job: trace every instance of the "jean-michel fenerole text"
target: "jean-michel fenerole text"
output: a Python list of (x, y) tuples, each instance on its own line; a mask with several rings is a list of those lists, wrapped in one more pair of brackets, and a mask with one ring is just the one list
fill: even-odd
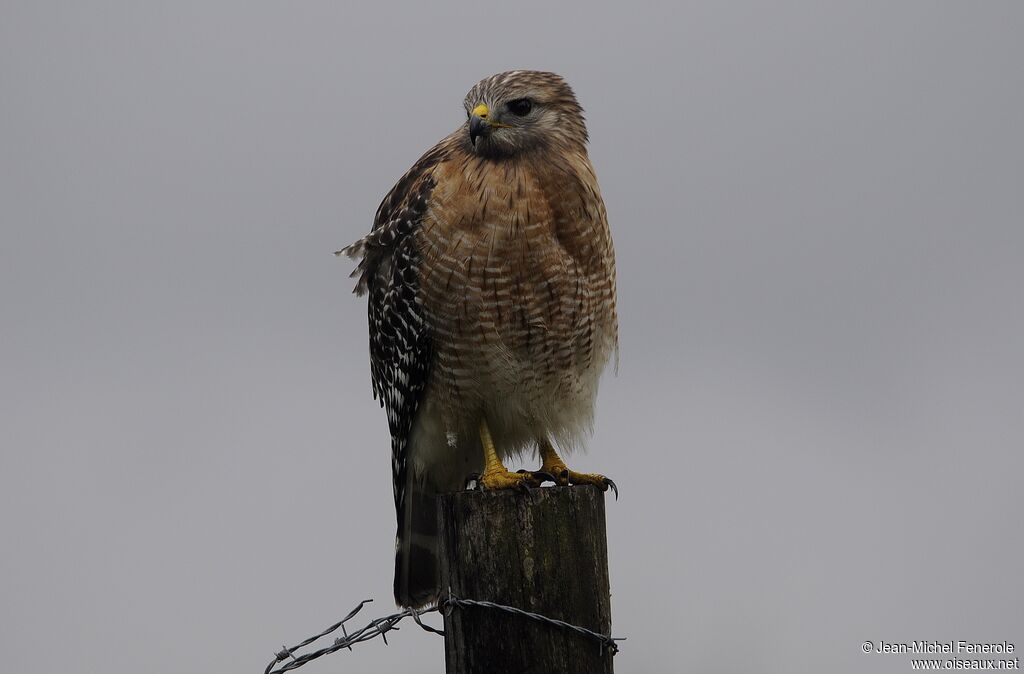
[(927, 654), (941, 653), (962, 654), (1000, 654), (1013, 653), (1016, 645), (1006, 641), (991, 643), (978, 643), (961, 640), (955, 641), (930, 641), (926, 640), (907, 642), (888, 642), (879, 640), (876, 649), (876, 653), (904, 653)]

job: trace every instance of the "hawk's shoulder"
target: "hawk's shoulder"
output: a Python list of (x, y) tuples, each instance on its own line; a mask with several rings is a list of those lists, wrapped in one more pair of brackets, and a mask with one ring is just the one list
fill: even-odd
[(387, 193), (378, 207), (370, 233), (338, 252), (360, 261), (352, 276), (358, 278), (355, 290), (356, 294), (363, 295), (369, 290), (371, 279), (381, 271), (380, 266), (389, 262), (389, 258), (402, 243), (421, 224), (428, 207), (428, 203), (436, 184), (434, 173), (436, 167), (450, 157), (452, 150), (451, 144), (446, 139), (424, 154), (396, 183)]

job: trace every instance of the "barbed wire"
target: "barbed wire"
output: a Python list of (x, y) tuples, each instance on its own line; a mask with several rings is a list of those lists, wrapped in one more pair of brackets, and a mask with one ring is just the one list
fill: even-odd
[(614, 637), (595, 632), (586, 628), (518, 608), (486, 601), (455, 598), (449, 591), (449, 597), (442, 602), (444, 606), (457, 606), (461, 607), (474, 606), (494, 609), (521, 616), (559, 628), (569, 630), (594, 639), (599, 643), (602, 655), (606, 650), (613, 655), (617, 653), (619, 649), (616, 642), (625, 640), (625, 637)]
[[(359, 630), (349, 633), (344, 624), (353, 618), (366, 604), (371, 603), (372, 599), (363, 600), (347, 615), (334, 625), (290, 648), (284, 646), (266, 668), (264, 674), (279, 674), (296, 669), (316, 659), (346, 648), (350, 650), (353, 645), (379, 637), (387, 644), (387, 632), (400, 629), (397, 624), (410, 616), (417, 625), (425, 631), (444, 636), (445, 632), (422, 622), (421, 616), (439, 611), (448, 616), (455, 608), (477, 607), (497, 610), (534, 620), (561, 629), (572, 631), (597, 641), (602, 653), (616, 654), (619, 649), (617, 642), (626, 640), (595, 632), (589, 629), (515, 607), (484, 601), (458, 598), (449, 590), (448, 596), (433, 607), (421, 610), (411, 608), (372, 620)], [(333, 644), (298, 656), (297, 651), (338, 630), (345, 636), (335, 638)], [(275, 665), (291, 658), (289, 662), (276, 669)]]

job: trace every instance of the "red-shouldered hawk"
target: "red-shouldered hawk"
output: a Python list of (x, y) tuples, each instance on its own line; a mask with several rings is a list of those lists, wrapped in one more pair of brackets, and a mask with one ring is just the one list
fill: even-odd
[[(562, 484), (593, 484), (605, 489), (615, 485), (602, 475), (570, 472), (553, 447), (576, 447), (591, 428), (599, 375), (618, 345), (614, 253), (599, 186), (586, 149), (588, 138), (582, 110), (568, 84), (557, 74), (518, 70), (487, 77), (472, 88), (464, 100), (467, 122), (421, 157), (381, 201), (370, 234), (340, 252), (358, 259), (356, 294), (368, 293), (371, 371), (374, 394), (386, 409), (392, 440), (392, 463), (397, 521), (395, 599), (401, 606), (421, 606), (436, 600), (438, 593), (436, 494), (463, 488), (472, 473), (482, 489), (526, 488), (550, 479)], [(536, 447), (543, 466), (536, 472), (509, 472), (502, 459)]]

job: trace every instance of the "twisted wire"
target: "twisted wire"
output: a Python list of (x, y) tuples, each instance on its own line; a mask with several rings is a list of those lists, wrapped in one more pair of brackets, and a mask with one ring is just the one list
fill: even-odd
[[(296, 669), (312, 661), (345, 648), (352, 650), (353, 645), (379, 637), (387, 644), (387, 632), (399, 630), (398, 624), (406, 618), (412, 618), (418, 627), (428, 632), (443, 636), (445, 632), (422, 622), (422, 615), (441, 611), (448, 616), (453, 610), (474, 607), (501, 611), (570, 631), (592, 639), (598, 642), (602, 654), (607, 652), (613, 655), (619, 651), (618, 642), (625, 639), (602, 634), (589, 629), (515, 607), (484, 601), (460, 598), (453, 595), (449, 589), (448, 596), (433, 607), (425, 609), (408, 609), (372, 620), (366, 625), (350, 634), (344, 624), (353, 618), (366, 604), (371, 603), (372, 599), (363, 600), (342, 619), (319, 633), (304, 640), (291, 648), (283, 647), (265, 669), (264, 674), (279, 674)], [(297, 651), (340, 629), (343, 636), (337, 637), (331, 645), (298, 655)], [(275, 669), (279, 663), (285, 663)]]

